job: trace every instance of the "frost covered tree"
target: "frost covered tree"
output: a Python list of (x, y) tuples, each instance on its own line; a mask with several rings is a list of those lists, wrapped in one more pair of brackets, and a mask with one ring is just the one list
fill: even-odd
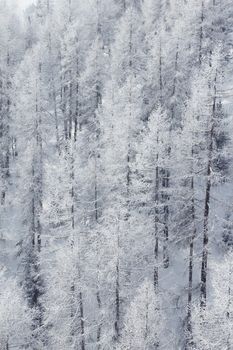
[(232, 251), (229, 251), (225, 256), (221, 263), (213, 263), (211, 270), (211, 282), (213, 286), (213, 296), (210, 304), (206, 309), (203, 316), (202, 314), (200, 318), (200, 313), (196, 310), (194, 321), (194, 342), (193, 349), (201, 349), (205, 350), (222, 348), (227, 350), (231, 349), (233, 340), (231, 331), (232, 327)]
[(10, 129), (11, 111), (11, 106), (14, 102), (13, 97), (12, 84), (13, 76), (15, 72), (17, 63), (19, 63), (21, 56), (20, 50), (23, 48), (21, 35), (22, 29), (20, 21), (13, 9), (13, 5), (0, 2), (0, 13), (3, 30), (2, 29), (0, 39), (1, 43), (0, 64), (0, 139), (1, 155), (0, 159), (1, 187), (1, 205), (4, 205), (6, 197), (7, 189), (9, 185), (10, 177), (10, 161), (12, 149), (14, 150), (16, 143), (14, 139), (11, 139)]
[[(22, 78), (26, 82), (23, 89), (18, 89), (14, 106), (14, 112), (17, 117), (14, 122), (15, 132), (17, 131), (17, 135), (24, 135), (25, 139), (25, 144), (20, 137), (18, 150), (19, 154), (18, 161), (22, 160), (26, 166), (18, 170), (23, 171), (23, 175), (19, 190), (21, 194), (21, 199), (24, 203), (24, 207), (22, 211), (23, 222), (25, 235), (21, 237), (22, 243), (22, 259), (25, 270), (25, 278), (24, 282), (25, 290), (29, 306), (34, 310), (34, 317), (33, 326), (36, 338), (40, 338), (38, 328), (42, 327), (43, 309), (42, 305), (40, 301), (40, 297), (43, 292), (43, 284), (40, 269), (40, 256), (42, 245), (42, 225), (41, 218), (43, 207), (43, 132), (42, 118), (44, 114), (43, 110), (42, 83), (42, 66), (39, 53), (39, 47), (28, 53), (21, 65), (21, 67), (15, 79), (15, 90), (22, 82)], [(29, 75), (28, 67), (32, 68)], [(27, 108), (22, 108), (25, 102)]]
[(124, 324), (124, 328), (120, 343), (118, 349), (148, 349), (159, 349), (159, 344), (162, 333), (164, 329), (164, 322), (163, 317), (160, 310), (159, 300), (159, 296), (154, 294), (154, 288), (153, 283), (146, 279), (142, 284), (137, 293), (134, 299), (130, 304), (126, 313)]
[[(164, 211), (164, 201), (165, 191), (163, 187), (164, 179), (164, 169), (169, 169), (169, 159), (167, 156), (167, 151), (169, 140), (169, 126), (167, 117), (160, 107), (157, 110), (153, 111), (149, 119), (148, 126), (144, 133), (143, 138), (138, 150), (136, 169), (136, 182), (138, 190), (138, 194), (141, 201), (142, 213), (146, 216), (142, 219), (145, 223), (148, 231), (147, 233), (148, 239), (153, 232), (154, 239), (153, 248), (154, 254), (154, 287), (157, 291), (159, 280), (159, 266), (162, 265), (167, 266), (169, 258), (168, 251), (167, 220), (166, 214)], [(161, 244), (162, 258), (162, 262), (159, 261), (160, 257), (159, 248)]]
[(1, 273), (0, 306), (1, 315), (0, 322), (0, 345), (2, 350), (7, 350), (13, 347), (22, 347), (26, 348), (31, 345), (32, 339), (30, 330), (32, 314), (29, 310), (23, 294), (22, 288), (20, 288), (15, 279), (7, 277), (7, 274), (1, 269)]

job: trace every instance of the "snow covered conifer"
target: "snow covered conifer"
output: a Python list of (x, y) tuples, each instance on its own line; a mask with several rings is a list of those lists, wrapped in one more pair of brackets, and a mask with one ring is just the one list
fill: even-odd
[(160, 340), (164, 325), (162, 315), (160, 310), (160, 306), (159, 295), (154, 294), (154, 287), (152, 282), (146, 279), (142, 284), (137, 293), (134, 299), (130, 304), (126, 313), (124, 324), (124, 330), (121, 339), (120, 343), (119, 350), (130, 350), (133, 348), (136, 350), (146, 350), (159, 349)]

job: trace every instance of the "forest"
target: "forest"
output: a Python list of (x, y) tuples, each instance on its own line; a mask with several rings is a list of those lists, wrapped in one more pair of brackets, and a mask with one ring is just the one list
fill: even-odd
[(0, 0), (0, 350), (233, 350), (233, 1), (228, 0), (35, 0), (22, 9), (19, 0)]

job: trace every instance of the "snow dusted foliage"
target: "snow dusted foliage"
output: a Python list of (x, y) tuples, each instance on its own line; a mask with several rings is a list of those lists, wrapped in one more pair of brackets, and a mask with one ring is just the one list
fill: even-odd
[(28, 6), (16, 0), (0, 0), (0, 272), (0, 350), (229, 350), (233, 349), (232, 328), (232, 231), (233, 185), (232, 52), (233, 5), (231, 0), (27, 0)]
[(232, 340), (232, 330), (233, 324), (232, 311), (233, 313), (232, 304), (232, 251), (229, 251), (224, 258), (220, 261), (213, 263), (210, 273), (211, 273), (211, 282), (213, 290), (209, 304), (205, 311), (200, 316), (199, 310), (195, 309), (194, 324), (194, 349), (213, 350), (221, 348), (227, 350), (231, 348)]
[(80, 316), (80, 293), (82, 293), (83, 284), (80, 278), (80, 274), (79, 253), (77, 248), (71, 245), (66, 245), (62, 251), (57, 251), (55, 257), (55, 261), (47, 260), (52, 265), (50, 268), (48, 284), (49, 290), (46, 297), (47, 298), (46, 303), (50, 306), (45, 311), (46, 324), (48, 328), (48, 347), (51, 349), (60, 349), (78, 347), (81, 342), (81, 336), (77, 337), (77, 333), (80, 334), (80, 329), (81, 325), (77, 322)]
[(23, 296), (22, 288), (20, 288), (16, 280), (12, 278), (7, 278), (5, 273), (2, 270), (0, 274), (1, 278), (1, 284), (0, 293), (1, 297), (0, 304), (0, 345), (1, 349), (5, 350), (10, 349), (13, 344), (17, 344), (18, 348), (23, 348), (30, 347), (32, 340), (31, 328), (30, 327), (32, 319), (32, 313), (28, 310), (26, 302)]
[(155, 294), (154, 289), (153, 283), (147, 279), (145, 282), (143, 282), (136, 295), (134, 299), (130, 304), (126, 313), (124, 323), (124, 327), (122, 335), (121, 344), (117, 349), (124, 350), (136, 349), (135, 350), (155, 349), (159, 348), (162, 332), (163, 334), (164, 320), (160, 308), (159, 296)]

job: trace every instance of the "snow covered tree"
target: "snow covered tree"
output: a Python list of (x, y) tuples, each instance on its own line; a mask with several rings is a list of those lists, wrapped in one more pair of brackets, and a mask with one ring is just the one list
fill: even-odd
[(151, 114), (148, 124), (147, 130), (145, 130), (141, 144), (139, 147), (136, 167), (137, 187), (139, 191), (138, 195), (142, 203), (136, 203), (142, 207), (142, 212), (145, 216), (142, 223), (146, 224), (148, 238), (151, 237), (152, 231), (154, 238), (154, 287), (157, 291), (159, 280), (159, 267), (161, 264), (159, 261), (159, 245), (162, 245), (163, 264), (166, 266), (169, 258), (168, 250), (167, 221), (166, 213), (164, 211), (164, 201), (165, 191), (163, 187), (164, 177), (164, 169), (169, 169), (169, 159), (167, 156), (167, 151), (169, 140), (169, 128), (167, 116), (160, 107)]
[(147, 280), (142, 283), (142, 285), (137, 292), (137, 293), (134, 299), (129, 306), (126, 314), (124, 324), (124, 328), (120, 343), (118, 349), (141, 349), (158, 349), (161, 336), (164, 329), (164, 322), (163, 317), (160, 310), (159, 300), (159, 296), (154, 294), (154, 287), (152, 281)]
[(0, 321), (0, 345), (1, 349), (6, 350), (11, 348), (18, 347), (26, 348), (30, 346), (32, 339), (30, 330), (32, 314), (29, 310), (25, 301), (23, 294), (22, 288), (19, 287), (16, 280), (8, 276), (2, 269), (0, 273), (1, 278), (0, 299), (0, 310), (1, 314)]
[(205, 311), (203, 315), (200, 316), (200, 311), (196, 309), (194, 320), (194, 344), (193, 349), (213, 350), (221, 348), (228, 350), (232, 348), (233, 341), (231, 332), (233, 319), (232, 318), (232, 251), (229, 251), (221, 262), (216, 263), (212, 262), (210, 271), (211, 277), (211, 282), (213, 286), (213, 294), (212, 299)]
[[(39, 46), (30, 52), (22, 63), (15, 80), (15, 88), (22, 84), (22, 78), (25, 82), (23, 89), (19, 89), (15, 99), (14, 110), (16, 117), (14, 121), (14, 135), (18, 135), (19, 153), (18, 166), (22, 160), (26, 166), (18, 171), (23, 171), (23, 180), (20, 185), (19, 190), (21, 194), (21, 199), (24, 203), (24, 208), (21, 212), (25, 235), (21, 237), (22, 241), (22, 258), (25, 268), (25, 277), (24, 284), (28, 302), (30, 307), (34, 310), (34, 318), (33, 325), (35, 336), (40, 343), (39, 339), (41, 335), (39, 329), (43, 323), (43, 309), (40, 298), (43, 292), (43, 286), (42, 277), (40, 271), (40, 256), (42, 245), (42, 225), (41, 218), (43, 207), (43, 123), (42, 119), (44, 115), (43, 106), (43, 98), (42, 77), (42, 66), (39, 53)], [(32, 68), (29, 75), (28, 67)], [(24, 135), (24, 140), (21, 135)]]
[(12, 4), (7, 4), (2, 1), (0, 3), (0, 18), (3, 28), (0, 35), (1, 46), (0, 57), (0, 146), (1, 150), (0, 163), (0, 174), (1, 188), (0, 201), (1, 205), (4, 205), (8, 186), (10, 181), (10, 168), (11, 148), (14, 147), (14, 140), (11, 139), (10, 131), (11, 105), (14, 103), (13, 98), (12, 84), (13, 76), (16, 70), (16, 66), (21, 58), (20, 50), (22, 49), (21, 25), (19, 19), (16, 15), (13, 10)]

